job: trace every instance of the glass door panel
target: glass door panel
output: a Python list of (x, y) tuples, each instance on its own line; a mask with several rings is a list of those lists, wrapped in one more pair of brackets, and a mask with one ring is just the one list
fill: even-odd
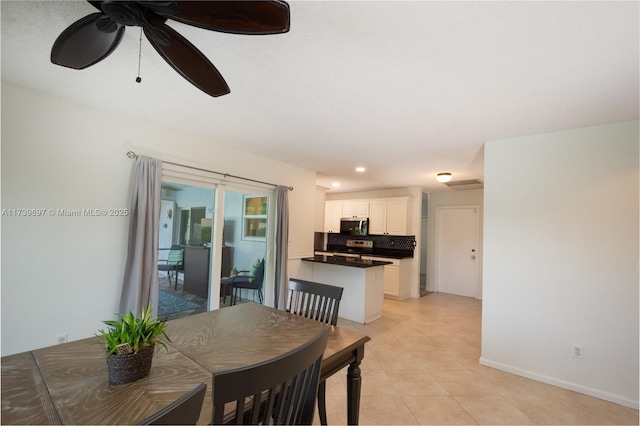
[(162, 319), (172, 319), (207, 311), (209, 303), (212, 252), (211, 248), (212, 242), (215, 189), (167, 182), (163, 181), (159, 235), (159, 259), (158, 270), (159, 274), (158, 317)]
[(220, 307), (226, 307), (234, 304), (247, 302), (264, 303), (265, 292), (269, 291), (266, 287), (265, 270), (268, 263), (267, 256), (269, 202), (269, 194), (252, 193), (242, 189), (234, 190), (224, 189), (224, 221), (222, 262), (221, 275)]

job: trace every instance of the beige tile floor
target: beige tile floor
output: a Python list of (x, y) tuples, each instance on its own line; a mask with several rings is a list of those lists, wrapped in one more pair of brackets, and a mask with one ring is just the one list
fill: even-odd
[[(510, 374), (479, 365), (481, 334), (481, 301), (438, 293), (433, 293), (421, 298), (402, 301), (385, 300), (383, 318), (366, 325), (340, 319), (338, 325), (371, 336), (371, 341), (366, 344), (365, 355), (362, 365), (362, 385), (360, 419), (361, 425), (406, 425), (410, 424), (445, 425), (638, 425), (639, 417), (636, 410)], [(328, 424), (346, 424), (346, 370), (331, 377), (327, 383)]]

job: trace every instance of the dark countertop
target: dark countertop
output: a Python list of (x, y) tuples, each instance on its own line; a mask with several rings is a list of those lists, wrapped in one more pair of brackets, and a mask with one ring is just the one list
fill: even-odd
[[(377, 250), (371, 253), (364, 252), (360, 253), (342, 248), (335, 250), (323, 250), (321, 251), (333, 254), (338, 253), (359, 254), (365, 256), (383, 258), (398, 259), (402, 259), (413, 258), (413, 251), (405, 250)], [(316, 250), (317, 253), (320, 250)]]
[(337, 244), (328, 242), (325, 251), (335, 253), (341, 253), (360, 254), (365, 256), (382, 257), (397, 259), (414, 258), (414, 250), (394, 248), (376, 247), (371, 251), (364, 251), (358, 248), (351, 248), (341, 244)]
[(302, 261), (306, 261), (318, 263), (331, 264), (342, 266), (365, 268), (371, 267), (382, 266), (389, 264), (392, 264), (392, 262), (372, 260), (362, 259), (354, 257), (340, 256), (314, 255), (316, 256), (301, 259)]

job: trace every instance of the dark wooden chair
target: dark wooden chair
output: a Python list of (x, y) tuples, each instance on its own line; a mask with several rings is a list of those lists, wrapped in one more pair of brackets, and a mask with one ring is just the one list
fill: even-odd
[(283, 355), (261, 363), (238, 369), (213, 373), (213, 403), (212, 424), (312, 424), (322, 358), (328, 340), (328, 326), (305, 344)]
[(199, 419), (206, 391), (207, 385), (202, 383), (168, 406), (142, 421), (140, 425), (195, 425)]
[[(287, 311), (308, 318), (332, 325), (337, 325), (339, 306), (344, 288), (320, 283), (295, 279), (290, 279), (288, 288)], [(321, 425), (327, 425), (326, 410), (326, 382), (320, 381), (317, 398), (318, 402), (318, 409)]]
[(289, 279), (287, 304), (286, 311), (308, 318), (332, 325), (337, 325), (339, 306), (344, 288), (335, 286), (297, 279)]

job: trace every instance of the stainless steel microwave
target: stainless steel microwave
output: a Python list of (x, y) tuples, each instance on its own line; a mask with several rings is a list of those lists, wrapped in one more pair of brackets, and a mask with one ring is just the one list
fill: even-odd
[(351, 217), (347, 218), (340, 218), (340, 233), (347, 235), (353, 235), (368, 236), (369, 218), (363, 217)]

